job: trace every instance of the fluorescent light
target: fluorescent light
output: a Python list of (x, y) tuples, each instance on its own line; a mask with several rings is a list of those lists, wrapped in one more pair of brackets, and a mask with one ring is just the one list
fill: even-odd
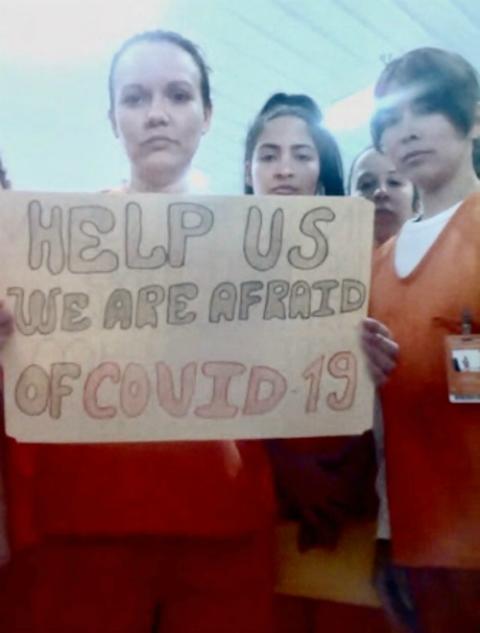
[(137, 3), (126, 0), (2, 0), (0, 24), (0, 53), (2, 61), (36, 63), (60, 66), (108, 55), (122, 40), (138, 31), (154, 27), (168, 9), (173, 0), (143, 0)]
[(333, 132), (354, 130), (365, 126), (369, 122), (374, 110), (373, 85), (368, 86), (368, 87), (334, 103), (325, 110), (324, 115), (324, 123), (327, 128)]

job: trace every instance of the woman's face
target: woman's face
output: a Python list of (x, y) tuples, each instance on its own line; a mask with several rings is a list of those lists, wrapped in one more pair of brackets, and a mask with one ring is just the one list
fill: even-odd
[(255, 194), (260, 195), (272, 194), (281, 195), (316, 195), (321, 166), (318, 153), (306, 123), (303, 119), (293, 116), (285, 115), (272, 119), (266, 123), (262, 132), (259, 136), (250, 163), (246, 165), (246, 175), (247, 183), (251, 185)]
[(191, 55), (173, 43), (165, 42), (140, 42), (127, 49), (119, 59), (114, 74), (113, 107), (110, 116), (114, 131), (124, 145), (132, 170), (132, 179), (167, 187), (182, 179), (186, 174), (202, 136), (209, 128), (211, 112), (204, 107), (201, 94), (200, 71)]
[(367, 150), (357, 159), (352, 173), (351, 190), (352, 195), (365, 197), (373, 202), (375, 206), (375, 242), (379, 245), (397, 233), (405, 221), (412, 216), (414, 192), (413, 186), (409, 180), (399, 174), (392, 162), (388, 157), (371, 148)]
[(384, 126), (380, 141), (383, 149), (402, 174), (413, 182), (421, 193), (432, 192), (442, 187), (456, 175), (472, 170), (472, 140), (479, 135), (480, 129), (478, 122), (474, 124), (471, 130), (466, 134), (456, 128), (452, 121), (442, 112), (434, 111), (428, 99), (420, 92), (404, 97), (404, 89), (393, 84), (392, 89), (387, 96), (394, 104), (383, 112)]

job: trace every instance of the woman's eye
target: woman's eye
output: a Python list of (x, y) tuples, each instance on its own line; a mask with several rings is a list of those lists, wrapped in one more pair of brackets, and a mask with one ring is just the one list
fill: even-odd
[(420, 97), (413, 102), (412, 107), (412, 111), (416, 114), (428, 114), (432, 113), (435, 109), (431, 99), (424, 97)]
[(365, 180), (358, 183), (357, 187), (359, 191), (364, 192), (369, 192), (373, 191), (376, 187), (376, 183), (372, 180)]
[(393, 126), (398, 123), (400, 119), (400, 115), (398, 111), (393, 108), (391, 109), (386, 109), (378, 113), (378, 120), (380, 124), (380, 128), (383, 129)]
[(275, 154), (271, 153), (266, 153), (264, 154), (260, 154), (258, 158), (259, 161), (264, 162), (273, 162), (275, 159)]
[(189, 92), (185, 91), (181, 91), (177, 90), (178, 91), (173, 91), (170, 96), (171, 100), (176, 103), (185, 103), (191, 100), (192, 96)]
[(123, 96), (121, 100), (122, 104), (132, 107), (133, 107), (142, 103), (144, 99), (144, 95), (137, 93), (130, 93), (132, 94), (127, 94)]
[(395, 188), (403, 186), (404, 183), (401, 181), (397, 179), (389, 179), (387, 182), (388, 185)]
[(302, 162), (308, 162), (312, 160), (313, 160), (313, 158), (310, 154), (304, 153), (300, 153), (295, 156), (296, 159)]

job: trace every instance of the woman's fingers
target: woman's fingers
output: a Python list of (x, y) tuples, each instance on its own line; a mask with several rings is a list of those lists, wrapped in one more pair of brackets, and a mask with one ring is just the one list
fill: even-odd
[(399, 352), (399, 346), (393, 339), (391, 333), (383, 323), (367, 317), (362, 323), (361, 340), (362, 347), (366, 357), (368, 370), (376, 386), (382, 385), (386, 380), (397, 364)]
[(13, 331), (13, 319), (11, 313), (7, 310), (0, 303), (0, 349), (4, 345), (12, 333)]

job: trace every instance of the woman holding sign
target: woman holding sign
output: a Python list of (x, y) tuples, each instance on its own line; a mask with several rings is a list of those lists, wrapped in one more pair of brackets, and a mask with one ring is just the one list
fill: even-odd
[[(146, 632), (264, 633), (271, 630), (272, 575), (271, 534), (273, 503), (269, 466), (260, 442), (219, 442), (26, 446), (11, 442), (9, 475), (11, 532), (18, 559), (16, 574), (17, 599), (23, 597), (16, 614), (16, 630), (35, 632), (91, 632), (139, 633)], [(188, 193), (189, 168), (202, 136), (208, 131), (212, 112), (207, 65), (195, 45), (177, 33), (156, 31), (139, 34), (126, 41), (113, 58), (109, 76), (110, 122), (130, 161), (129, 192)]]
[(461, 56), (438, 49), (426, 48), (411, 51), (387, 65), (376, 85), (378, 108), (371, 124), (375, 146), (388, 155), (399, 171), (417, 186), (421, 216), (406, 223), (395, 240), (386, 243), (376, 254), (371, 295), (371, 318), (364, 323), (363, 343), (372, 377), (380, 388), (384, 414), (387, 484), (394, 563), (405, 566), (417, 609), (420, 631), (440, 633), (455, 631), (472, 632), (480, 630), (480, 549), (477, 542), (480, 529), (479, 497), (480, 481), (480, 382), (474, 372), (465, 372), (465, 379), (452, 377), (454, 353), (480, 347), (478, 336), (471, 336), (480, 328), (480, 194), (480, 183), (474, 169), (473, 158), (480, 134), (480, 86), (476, 70)]
[[(294, 519), (299, 522), (298, 545), (301, 551), (317, 546), (332, 548), (337, 542), (343, 525), (349, 517), (360, 515), (371, 503), (374, 471), (371, 438), (366, 435), (358, 439), (334, 437), (270, 441), (268, 444), (281, 501), (283, 519)], [(341, 154), (334, 139), (321, 125), (321, 113), (316, 103), (308, 96), (277, 93), (266, 102), (248, 131), (245, 152), (245, 193), (272, 195), (344, 195)], [(384, 623), (379, 613), (330, 602), (282, 598), (278, 604), (279, 617), (287, 631), (290, 621), (297, 631), (330, 628), (340, 631), (349, 630), (353, 623), (361, 624), (373, 631), (384, 631)], [(316, 578), (312, 578), (309, 598), (316, 595)], [(332, 585), (339, 585), (340, 579), (332, 579)], [(282, 567), (282, 550), (279, 550), (279, 562)]]

